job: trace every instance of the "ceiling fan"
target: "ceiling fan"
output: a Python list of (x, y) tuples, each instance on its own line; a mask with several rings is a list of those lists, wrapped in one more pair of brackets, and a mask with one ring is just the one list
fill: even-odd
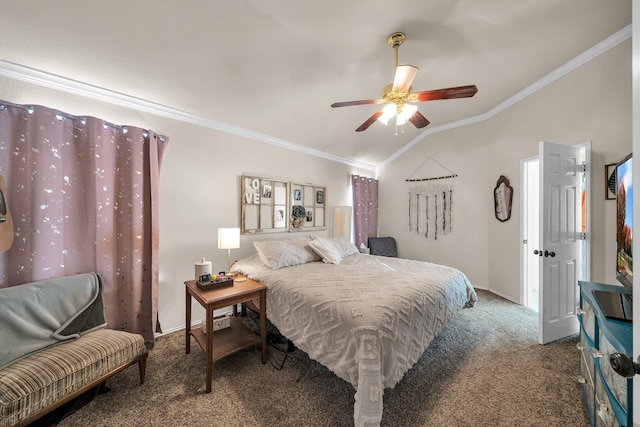
[(413, 103), (436, 100), (472, 97), (476, 94), (478, 88), (474, 85), (470, 85), (418, 92), (412, 92), (412, 84), (418, 70), (414, 65), (398, 65), (398, 49), (405, 39), (405, 34), (401, 32), (395, 32), (388, 37), (388, 45), (394, 49), (395, 67), (395, 75), (393, 83), (382, 89), (382, 98), (355, 101), (337, 102), (332, 104), (331, 108), (370, 104), (388, 104), (375, 113), (357, 128), (356, 132), (364, 131), (377, 120), (386, 125), (391, 117), (396, 117), (396, 126), (404, 125), (408, 120), (417, 128), (424, 128), (430, 123), (417, 109)]

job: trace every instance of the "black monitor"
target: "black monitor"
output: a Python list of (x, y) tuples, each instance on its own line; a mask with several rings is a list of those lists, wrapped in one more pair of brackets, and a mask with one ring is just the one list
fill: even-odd
[(625, 294), (617, 292), (601, 291), (596, 290), (592, 292), (606, 318), (628, 322), (632, 322), (632, 302)]

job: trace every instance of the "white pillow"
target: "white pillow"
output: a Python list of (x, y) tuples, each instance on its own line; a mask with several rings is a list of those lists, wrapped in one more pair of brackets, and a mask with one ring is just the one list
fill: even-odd
[(289, 243), (305, 251), (308, 255), (310, 259), (309, 262), (321, 261), (321, 257), (311, 248), (309, 244), (310, 240), (309, 238), (302, 238), (298, 239), (294, 239), (286, 240), (286, 243)]
[(313, 252), (284, 241), (254, 241), (254, 246), (262, 262), (268, 267), (274, 270), (284, 267), (302, 264), (313, 261), (316, 257)]
[(322, 238), (315, 238), (309, 242), (309, 246), (321, 257), (324, 263), (338, 264), (342, 261), (342, 257), (340, 252), (336, 246), (330, 241), (326, 239)]
[(336, 247), (339, 252), (343, 258), (347, 257), (351, 255), (358, 254), (359, 252), (358, 248), (352, 243), (348, 240), (344, 238), (332, 238), (328, 240)]

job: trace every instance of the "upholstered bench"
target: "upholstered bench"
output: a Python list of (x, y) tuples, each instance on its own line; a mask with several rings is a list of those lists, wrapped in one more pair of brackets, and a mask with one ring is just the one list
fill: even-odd
[(148, 353), (142, 335), (105, 328), (102, 300), (102, 284), (98, 275), (89, 273), (0, 289), (0, 381), (0, 427), (26, 425), (79, 396), (124, 369), (137, 363), (139, 368), (140, 382), (144, 382), (146, 363)]
[(20, 360), (0, 370), (0, 426), (25, 425), (29, 423), (69, 401), (133, 364), (139, 364), (140, 383), (144, 382), (147, 352), (142, 335), (107, 329), (100, 329), (84, 335), (79, 339), (47, 348)]

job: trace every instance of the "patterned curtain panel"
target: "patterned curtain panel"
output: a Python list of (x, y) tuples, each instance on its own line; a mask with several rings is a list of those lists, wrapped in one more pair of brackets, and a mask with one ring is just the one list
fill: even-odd
[(368, 245), (367, 241), (369, 237), (377, 237), (378, 219), (378, 180), (373, 179), (352, 174), (351, 178), (353, 198), (353, 215), (355, 244), (359, 249), (361, 244)]
[(135, 127), (114, 125), (93, 117), (77, 117), (41, 106), (17, 105), (0, 101), (0, 173), (6, 181), (8, 203), (13, 219), (15, 237), (12, 247), (0, 255), (0, 287), (14, 286), (38, 280), (96, 271), (103, 278), (105, 314), (110, 328), (140, 333), (148, 343), (153, 343), (157, 324), (159, 204), (158, 189), (160, 163), (168, 139), (151, 131)]

